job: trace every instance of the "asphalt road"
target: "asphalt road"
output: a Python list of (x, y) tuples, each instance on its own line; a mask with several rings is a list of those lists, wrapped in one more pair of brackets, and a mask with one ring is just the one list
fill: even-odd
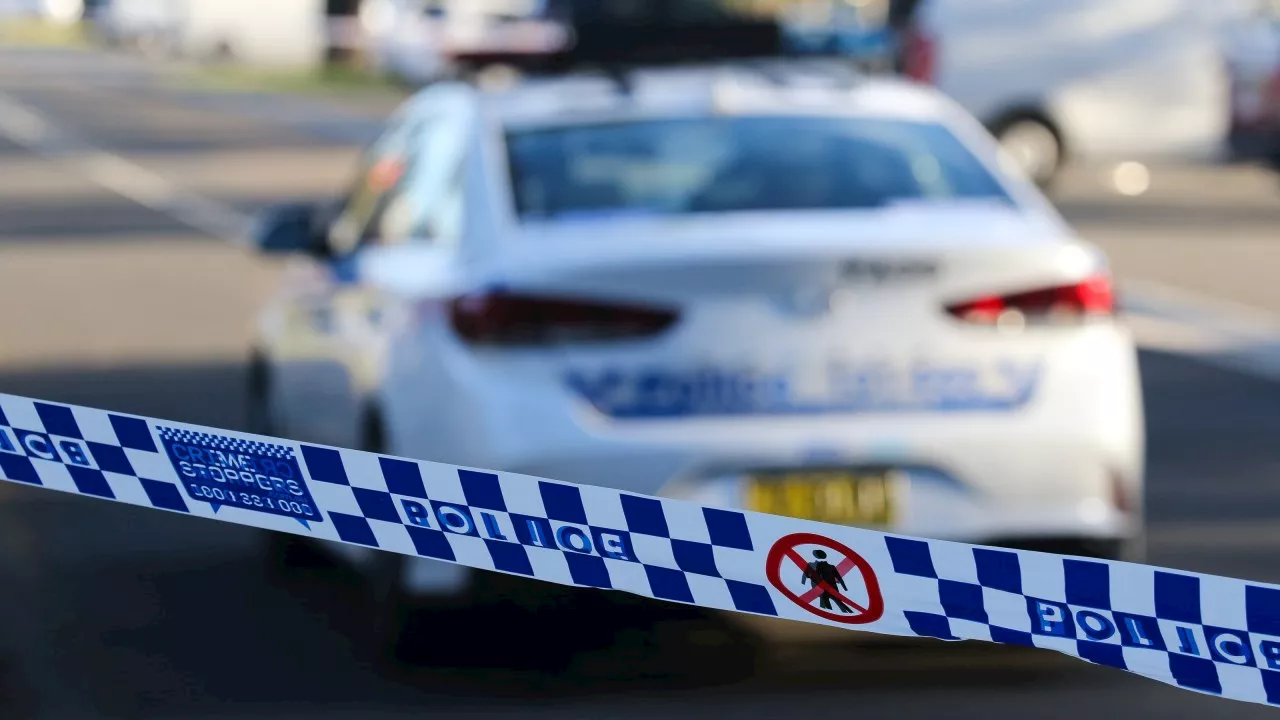
[[(0, 484), (0, 718), (380, 718), (417, 717), (701, 717), (712, 711), (743, 718), (822, 716), (985, 717), (1261, 716), (1270, 710), (1196, 695), (1042, 651), (932, 642), (779, 654), (755, 650), (711, 618), (607, 593), (558, 595), (534, 617), (502, 603), (425, 616), (421, 641), (441, 652), (395, 672), (367, 662), (357, 641), (364, 604), (349, 577), (322, 569), (277, 579), (264, 572), (254, 531)], [(175, 218), (101, 186), (70, 156), (48, 158), (0, 137), (0, 391), (229, 427), (242, 423), (243, 358), (254, 310), (270, 290), (277, 269), (200, 234)], [(241, 211), (283, 197), (315, 196), (343, 183), (363, 123), (386, 109), (376, 100), (353, 104), (350, 118), (319, 122), (299, 112), (296, 101), (220, 97), (148, 86), (135, 62), (97, 56), (0, 52), (0, 94), (35, 109), (54, 127)], [(1280, 526), (1280, 385), (1173, 354), (1148, 351), (1141, 356), (1149, 426), (1149, 506), (1154, 563), (1279, 582)], [(1273, 179), (1246, 169), (1159, 172), (1150, 195), (1130, 202), (1105, 193), (1084, 173), (1061, 189), (1065, 212), (1113, 255), (1122, 281), (1157, 281), (1280, 313), (1280, 288), (1270, 275), (1280, 258), (1280, 199)]]

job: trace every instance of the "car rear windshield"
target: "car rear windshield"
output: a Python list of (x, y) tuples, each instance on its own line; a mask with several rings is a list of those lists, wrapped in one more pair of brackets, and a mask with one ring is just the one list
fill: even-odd
[(507, 144), (517, 214), (524, 220), (546, 220), (590, 216), (634, 215), (673, 215), (723, 212), (878, 208), (901, 201), (990, 200), (1014, 204), (994, 174), (951, 132), (941, 124), (876, 118), (822, 117), (718, 117), (568, 126), (509, 132)]

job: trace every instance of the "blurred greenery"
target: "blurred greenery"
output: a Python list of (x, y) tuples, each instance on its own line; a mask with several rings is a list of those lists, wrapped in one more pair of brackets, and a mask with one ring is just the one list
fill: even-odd
[(82, 25), (77, 24), (65, 25), (33, 18), (11, 18), (0, 20), (0, 46), (15, 47), (71, 47), (82, 46), (87, 43), (87, 36)]

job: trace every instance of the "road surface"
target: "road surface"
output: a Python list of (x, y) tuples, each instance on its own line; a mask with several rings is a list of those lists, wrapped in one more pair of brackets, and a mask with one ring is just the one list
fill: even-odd
[[(320, 570), (284, 580), (269, 579), (258, 558), (259, 532), (5, 485), (0, 487), (0, 718), (416, 718), (431, 713), (461, 717), (701, 718), (709, 712), (744, 718), (821, 716), (994, 718), (1263, 716), (1269, 709), (1208, 698), (1042, 651), (932, 642), (783, 654), (753, 653), (711, 617), (679, 613), (669, 606), (600, 593), (573, 594), (531, 616), (504, 604), (457, 610), (426, 618), (421, 642), (436, 649), (436, 662), (390, 671), (363, 660), (356, 635), (364, 604), (349, 577)], [(373, 101), (320, 117), (288, 99), (218, 96), (154, 86), (136, 62), (75, 52), (0, 51), (0, 271), (0, 390), (192, 422), (235, 427), (243, 422), (244, 357), (253, 313), (271, 288), (278, 269), (210, 237), (206, 201), (234, 214), (283, 198), (320, 196), (345, 183), (357, 144), (383, 108)], [(1131, 287), (1151, 347), (1141, 355), (1149, 426), (1149, 503), (1152, 561), (1168, 566), (1280, 582), (1280, 387), (1267, 374), (1280, 286), (1271, 279), (1280, 259), (1280, 199), (1274, 179), (1254, 170), (1162, 169), (1149, 196), (1128, 201), (1109, 194), (1087, 173), (1071, 178), (1060, 195), (1067, 215), (1112, 254), (1123, 287)], [(1227, 326), (1239, 352), (1246, 337), (1251, 364), (1230, 370), (1214, 355)], [(568, 664), (555, 672), (538, 672), (558, 657)]]

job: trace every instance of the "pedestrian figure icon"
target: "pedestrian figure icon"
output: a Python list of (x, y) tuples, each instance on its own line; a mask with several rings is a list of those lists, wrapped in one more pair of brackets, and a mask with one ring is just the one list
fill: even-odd
[(870, 562), (849, 547), (831, 538), (811, 533), (794, 533), (782, 537), (773, 543), (765, 562), (766, 577), (775, 590), (804, 611), (837, 623), (853, 625), (873, 623), (882, 617), (885, 609), (884, 600), (875, 571)]
[(826, 561), (827, 553), (820, 549), (812, 551), (815, 561), (808, 563), (801, 581), (802, 585), (810, 582), (816, 589), (821, 588), (820, 607), (827, 610), (831, 610), (831, 604), (833, 600), (843, 613), (848, 614), (854, 612), (841, 599), (838, 595), (833, 595), (831, 591), (837, 588), (848, 592), (847, 586), (838, 568)]

